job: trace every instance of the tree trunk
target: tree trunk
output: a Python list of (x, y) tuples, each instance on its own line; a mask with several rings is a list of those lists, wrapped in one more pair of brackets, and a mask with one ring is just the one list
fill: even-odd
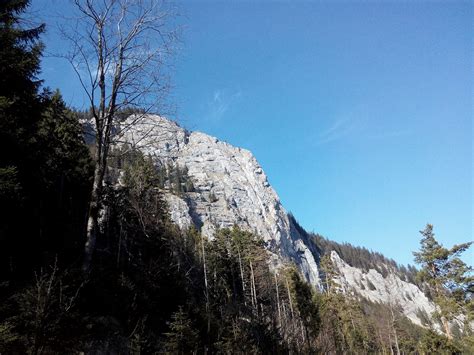
[(394, 355), (392, 344), (392, 338), (391, 340), (390, 330), (388, 330), (389, 344), (390, 351), (391, 355)]
[(385, 347), (384, 343), (385, 344), (382, 338), (380, 331), (376, 332), (378, 333), (380, 343), (382, 350), (382, 355), (385, 355)]
[(239, 248), (237, 249), (238, 253), (239, 263), (240, 274), (242, 285), (243, 294), (244, 304), (246, 307), (246, 295), (245, 290), (246, 292), (245, 286), (245, 282), (243, 270), (241, 257), (240, 250)]
[(288, 281), (286, 277), (285, 278), (286, 285), (287, 287), (287, 291), (289, 302), (290, 309), (291, 313), (292, 319), (294, 318), (294, 312), (292, 303), (292, 299), (291, 295)]
[(258, 315), (258, 306), (256, 293), (255, 282), (254, 274), (253, 269), (252, 261), (250, 260), (251, 279), (251, 283), (252, 299), (252, 303)]
[[(449, 323), (446, 318), (445, 316), (441, 315), (441, 321), (445, 330), (446, 335), (449, 340), (453, 339), (450, 328)], [(445, 295), (440, 291), (440, 287), (437, 280), (436, 279), (435, 287), (435, 291), (437, 296), (440, 297), (445, 297)], [(438, 275), (437, 271), (434, 265), (432, 265), (431, 268), (432, 273), (437, 277), (439, 277), (435, 275)], [(443, 313), (443, 311), (440, 306), (440, 313)]]
[(274, 274), (275, 285), (277, 302), (278, 316), (278, 323), (280, 327), (282, 326), (281, 315), (280, 303), (279, 292), (277, 276), (276, 271)]
[(89, 271), (92, 258), (95, 247), (97, 234), (97, 223), (99, 210), (100, 198), (103, 176), (102, 170), (99, 157), (99, 159), (96, 159), (96, 165), (94, 171), (94, 179), (89, 206), (89, 210), (88, 217), (86, 235), (86, 240), (84, 252), (83, 271), (87, 272)]
[(209, 335), (210, 331), (210, 315), (209, 294), (208, 288), (207, 269), (206, 258), (205, 253), (204, 236), (201, 236), (202, 257), (203, 265), (204, 280), (205, 288), (206, 309), (207, 317), (207, 332)]
[(453, 339), (450, 328), (449, 323), (446, 318), (447, 317), (442, 316), (441, 319), (441, 320), (443, 324), (444, 330), (445, 328), (446, 335), (449, 340), (451, 340)]
[(395, 315), (394, 315), (392, 303), (390, 303), (391, 321), (392, 319), (391, 325), (394, 335), (395, 344), (397, 352), (397, 355), (400, 355), (400, 351), (399, 347), (398, 338), (397, 332), (395, 326)]

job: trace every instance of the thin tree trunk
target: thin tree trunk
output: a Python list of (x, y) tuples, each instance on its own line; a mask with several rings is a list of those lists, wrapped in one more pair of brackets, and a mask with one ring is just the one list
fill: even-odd
[(251, 282), (252, 294), (253, 300), (252, 298), (252, 303), (258, 314), (258, 308), (256, 292), (255, 283), (253, 267), (251, 259), (250, 261), (251, 278)]
[(120, 266), (121, 250), (122, 239), (123, 229), (122, 222), (120, 222), (119, 240), (118, 242), (117, 255), (116, 265), (118, 270)]
[(285, 276), (285, 281), (286, 283), (288, 296), (290, 309), (291, 313), (292, 319), (294, 319), (294, 312), (293, 308), (291, 295), (288, 281), (286, 277)]
[(95, 161), (94, 178), (89, 206), (89, 211), (86, 234), (86, 240), (84, 252), (83, 271), (88, 272), (91, 264), (92, 258), (95, 248), (98, 230), (98, 217), (100, 205), (101, 192), (104, 176), (106, 164), (108, 147), (107, 140), (111, 138), (104, 135), (109, 127), (105, 127), (106, 131), (104, 133), (104, 128), (105, 122), (111, 118), (105, 116), (106, 85), (105, 78), (103, 31), (103, 22), (96, 22), (97, 36), (98, 71), (99, 77), (98, 85), (100, 90), (99, 114), (94, 116), (96, 125), (96, 146)]
[(392, 355), (394, 355), (392, 344), (392, 341), (390, 333), (390, 329), (388, 329), (389, 342), (389, 346), (391, 354)]
[[(449, 323), (446, 318), (445, 316), (441, 316), (441, 321), (445, 330), (447, 338), (450, 340), (452, 340), (453, 339), (449, 325)], [(438, 297), (443, 296), (444, 298), (444, 296), (440, 290), (438, 283), (435, 283), (435, 290)], [(431, 265), (431, 269), (433, 276), (436, 275), (438, 275), (438, 273), (434, 265), (435, 264)]]
[(447, 317), (442, 316), (441, 319), (441, 320), (443, 324), (444, 330), (445, 328), (446, 335), (449, 340), (451, 340), (453, 339), (450, 328), (449, 323), (446, 318)]
[(384, 344), (380, 331), (377, 332), (379, 337), (380, 343), (382, 350), (382, 355), (385, 355), (385, 348)]
[(400, 351), (399, 347), (398, 340), (397, 332), (395, 326), (395, 318), (393, 310), (393, 307), (391, 303), (390, 304), (390, 309), (392, 321), (392, 329), (394, 334), (395, 342), (397, 353), (397, 355), (400, 355)]
[(279, 291), (277, 278), (276, 271), (274, 274), (275, 283), (276, 293), (277, 300), (278, 316), (278, 323), (280, 327), (282, 326), (281, 317), (280, 301), (279, 296)]
[(208, 283), (207, 276), (207, 268), (205, 255), (204, 238), (205, 237), (201, 236), (201, 245), (202, 249), (203, 265), (204, 279), (205, 287), (206, 307), (207, 316), (208, 320), (207, 321), (207, 329), (208, 335), (210, 332), (210, 319), (209, 310), (210, 312), (209, 301)]
[(240, 250), (241, 249), (237, 248), (239, 261), (240, 274), (241, 278), (243, 294), (244, 302), (245, 307), (246, 305), (245, 288), (245, 282), (243, 270), (241, 257)]
[(89, 271), (96, 242), (97, 232), (97, 224), (99, 210), (100, 196), (103, 174), (102, 176), (101, 170), (100, 157), (96, 161), (96, 165), (94, 171), (94, 180), (91, 194), (91, 198), (89, 204), (89, 210), (87, 223), (86, 236), (86, 241), (84, 251), (84, 258), (82, 267), (84, 272), (88, 272)]

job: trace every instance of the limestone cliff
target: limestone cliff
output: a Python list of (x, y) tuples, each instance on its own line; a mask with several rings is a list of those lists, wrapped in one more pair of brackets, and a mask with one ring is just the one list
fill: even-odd
[[(162, 166), (173, 165), (187, 171), (187, 175), (191, 180), (195, 190), (178, 196), (169, 193), (165, 195), (169, 206), (172, 219), (181, 227), (187, 227), (191, 224), (197, 225), (206, 236), (212, 238), (215, 229), (235, 226), (254, 232), (263, 238), (268, 250), (274, 254), (276, 263), (283, 260), (294, 262), (313, 285), (319, 285), (319, 275), (317, 263), (318, 254), (316, 248), (306, 241), (306, 235), (301, 235), (290, 220), (275, 191), (270, 185), (262, 168), (250, 151), (236, 147), (200, 132), (189, 132), (173, 122), (157, 116), (149, 116), (147, 120), (142, 120), (125, 134), (125, 141), (152, 157), (157, 164)], [(125, 124), (134, 120), (132, 115)]]
[(394, 308), (400, 309), (404, 315), (414, 323), (424, 327), (423, 318), (430, 318), (430, 314), (435, 311), (435, 306), (417, 286), (409, 282), (404, 281), (400, 279), (396, 272), (390, 272), (384, 277), (381, 273), (374, 269), (370, 269), (366, 272), (358, 268), (352, 267), (342, 260), (336, 252), (332, 250), (331, 258), (336, 268), (338, 274), (335, 280), (339, 285), (344, 293), (348, 293), (363, 297), (373, 302), (380, 303), (384, 303)]
[[(173, 221), (184, 228), (194, 225), (211, 239), (216, 228), (237, 226), (243, 229), (254, 232), (263, 238), (268, 249), (277, 265), (284, 261), (294, 262), (305, 276), (308, 281), (316, 287), (320, 287), (320, 277), (318, 268), (319, 250), (315, 243), (309, 240), (310, 236), (301, 229), (288, 214), (282, 205), (277, 194), (270, 185), (264, 171), (250, 151), (235, 147), (216, 138), (200, 132), (189, 132), (173, 122), (158, 116), (149, 116), (124, 134), (124, 141), (152, 157), (156, 164), (163, 167), (176, 166), (186, 171), (194, 190), (177, 195), (170, 192), (165, 193)], [(331, 257), (339, 275), (337, 281), (345, 292), (356, 294), (372, 301), (395, 305), (402, 308), (405, 315), (414, 322), (421, 325), (421, 314), (430, 314), (434, 309), (434, 305), (415, 284), (403, 281), (394, 273), (384, 277), (375, 270), (364, 271), (350, 266), (333, 251)], [(136, 119), (132, 115), (124, 124), (132, 123)]]

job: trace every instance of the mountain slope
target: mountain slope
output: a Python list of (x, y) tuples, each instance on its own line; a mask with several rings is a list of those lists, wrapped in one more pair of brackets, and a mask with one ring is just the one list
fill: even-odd
[[(164, 169), (174, 168), (185, 172), (192, 184), (192, 188), (177, 194), (170, 191), (165, 194), (173, 221), (183, 228), (195, 225), (208, 237), (212, 239), (215, 229), (235, 226), (254, 232), (262, 237), (268, 251), (272, 253), (275, 267), (285, 261), (290, 261), (295, 263), (310, 283), (316, 287), (321, 287), (320, 274), (318, 266), (321, 252), (317, 245), (305, 231), (288, 214), (282, 205), (277, 194), (270, 185), (262, 168), (250, 151), (236, 147), (200, 132), (189, 132), (173, 122), (158, 116), (148, 116), (146, 120), (142, 120), (125, 134), (125, 141), (152, 158), (156, 164)], [(423, 314), (431, 314), (435, 306), (416, 285), (402, 280), (396, 273), (391, 272), (385, 277), (373, 269), (366, 271), (350, 266), (334, 250), (330, 256), (339, 272), (339, 281), (344, 291), (362, 296), (372, 301), (400, 306), (404, 314), (416, 324), (423, 324)], [(136, 119), (132, 116), (123, 124), (128, 124)]]
[(157, 164), (165, 167), (176, 166), (185, 171), (192, 183), (194, 191), (185, 193), (181, 196), (166, 194), (172, 217), (175, 223), (184, 228), (194, 224), (207, 236), (212, 238), (215, 229), (235, 226), (254, 232), (262, 237), (268, 250), (274, 254), (275, 265), (279, 263), (281, 259), (295, 262), (308, 280), (314, 285), (319, 285), (319, 274), (316, 260), (318, 256), (316, 248), (308, 243), (291, 222), (276, 193), (270, 185), (265, 174), (252, 153), (247, 150), (235, 147), (208, 135), (198, 132), (188, 132), (173, 122), (154, 115), (127, 132), (125, 140), (152, 157)]

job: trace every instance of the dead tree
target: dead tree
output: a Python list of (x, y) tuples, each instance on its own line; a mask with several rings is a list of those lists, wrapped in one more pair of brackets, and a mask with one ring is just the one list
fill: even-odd
[(147, 117), (145, 114), (136, 115), (128, 122), (119, 126), (117, 113), (124, 108), (140, 109), (141, 113), (156, 111), (162, 105), (169, 90), (169, 84), (166, 64), (172, 51), (172, 45), (175, 41), (176, 30), (170, 30), (169, 20), (172, 13), (160, 0), (73, 0), (73, 6), (76, 11), (74, 18), (67, 19), (61, 27), (61, 32), (71, 45), (70, 51), (64, 56), (71, 64), (78, 77), (87, 97), (92, 113), (92, 123), (95, 129), (95, 143), (94, 156), (95, 168), (89, 208), (84, 256), (83, 269), (88, 271), (95, 247), (97, 235), (98, 219), (101, 204), (104, 178), (107, 170), (107, 161), (111, 147), (125, 131)]

